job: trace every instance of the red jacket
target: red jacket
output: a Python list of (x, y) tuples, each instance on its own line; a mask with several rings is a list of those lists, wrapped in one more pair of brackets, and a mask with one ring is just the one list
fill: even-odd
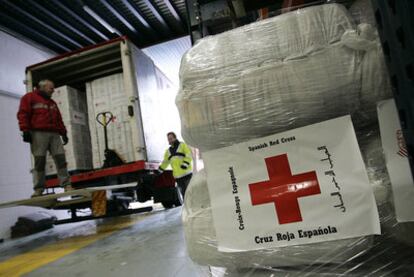
[(35, 90), (35, 91), (28, 93), (21, 98), (20, 106), (18, 111), (17, 116), (19, 123), (20, 130), (23, 131), (39, 130), (44, 131), (56, 132), (62, 135), (66, 135), (66, 129), (62, 120), (61, 114), (55, 101), (51, 99), (48, 99), (42, 96), (39, 91)]

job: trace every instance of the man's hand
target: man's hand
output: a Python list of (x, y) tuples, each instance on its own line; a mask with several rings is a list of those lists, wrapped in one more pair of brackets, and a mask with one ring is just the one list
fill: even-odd
[(24, 131), (23, 134), (23, 141), (27, 143), (32, 143), (32, 137), (31, 132), (27, 131)]
[(64, 145), (66, 145), (67, 144), (69, 140), (66, 134), (62, 136), (63, 144)]

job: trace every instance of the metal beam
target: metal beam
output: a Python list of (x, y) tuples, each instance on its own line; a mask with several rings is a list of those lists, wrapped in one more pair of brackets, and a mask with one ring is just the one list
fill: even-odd
[(58, 6), (58, 7), (66, 12), (76, 19), (78, 21), (87, 27), (93, 32), (100, 37), (105, 40), (109, 40), (109, 38), (90, 24), (85, 20), (79, 16), (74, 12), (63, 4), (62, 4), (61, 0), (52, 0), (54, 5)]
[(107, 2), (107, 0), (103, 0), (99, 1), (118, 19), (120, 21), (131, 31), (135, 34), (136, 34), (137, 36), (138, 32), (124, 17), (124, 16), (119, 13), (112, 5)]
[(74, 33), (81, 37), (87, 41), (92, 44), (96, 44), (96, 42), (86, 36), (78, 30), (70, 25), (60, 18), (52, 13), (48, 10), (39, 4), (38, 3), (38, 2), (34, 0), (30, 0), (30, 3), (38, 10), (52, 19), (58, 22), (70, 30)]
[(10, 2), (6, 0), (1, 1), (5, 6), (15, 10), (23, 15), (28, 19), (39, 24), (40, 25), (44, 28), (55, 34), (68, 41), (72, 46), (77, 47), (83, 47), (83, 46), (64, 34), (63, 34), (51, 26), (45, 23), (36, 17), (17, 6)]
[(108, 31), (113, 34), (117, 34), (118, 36), (122, 36), (122, 33), (110, 24), (107, 22), (94, 11), (88, 6), (84, 5), (86, 6), (83, 6), (83, 10), (88, 14), (97, 22), (102, 26)]
[(148, 29), (151, 31), (147, 33), (152, 37), (152, 38), (157, 39), (157, 36), (153, 35), (157, 32), (155, 30), (142, 15), (140, 11), (136, 8), (134, 4), (130, 3), (130, 1), (128, 0), (121, 0), (121, 1), (128, 9), (141, 23), (143, 25)]
[(151, 11), (153, 14), (161, 24), (166, 31), (170, 33), (171, 31), (171, 30), (165, 19), (162, 14), (159, 10), (157, 6), (154, 2), (153, 0), (143, 0), (144, 2)]
[[(0, 18), (4, 19), (6, 22), (10, 22), (15, 25), (21, 30), (25, 30), (33, 36), (28, 36), (31, 40), (38, 41), (40, 37), (42, 40), (46, 41), (52, 45), (53, 45), (52, 50), (54, 47), (54, 50), (59, 50), (56, 52), (68, 52), (72, 50), (52, 40), (35, 30), (21, 23), (17, 20), (1, 12), (0, 13), (1, 17)], [(49, 49), (51, 47), (46, 45)], [(43, 45), (45, 45), (44, 43), (40, 42)], [(20, 30), (16, 30), (14, 31), (18, 31)]]
[(121, 1), (128, 9), (141, 23), (143, 25), (147, 28), (153, 30), (152, 26), (150, 26), (150, 25), (147, 21), (135, 7), (127, 0), (121, 0)]
[(185, 20), (182, 18), (177, 9), (170, 0), (163, 0), (165, 4), (176, 20), (180, 25), (181, 27), (185, 28), (184, 24)]

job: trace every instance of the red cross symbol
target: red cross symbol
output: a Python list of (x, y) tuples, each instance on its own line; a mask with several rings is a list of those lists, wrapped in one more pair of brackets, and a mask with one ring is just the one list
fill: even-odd
[(265, 159), (267, 169), (270, 180), (251, 184), (249, 186), (251, 197), (252, 205), (258, 205), (270, 203), (274, 203), (278, 218), (279, 224), (283, 224), (302, 221), (302, 218), (298, 201), (299, 197), (309, 196), (321, 193), (316, 173), (315, 171), (292, 175), (288, 159), (287, 154), (277, 156), (268, 158)]

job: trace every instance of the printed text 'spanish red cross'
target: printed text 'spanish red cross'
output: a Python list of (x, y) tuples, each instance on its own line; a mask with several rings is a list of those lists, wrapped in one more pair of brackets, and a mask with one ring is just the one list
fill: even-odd
[(321, 194), (316, 172), (314, 171), (303, 173), (296, 175), (292, 175), (288, 159), (287, 154), (277, 156), (268, 158), (265, 159), (269, 177), (269, 181), (265, 181), (251, 184), (249, 184), (251, 199), (253, 205), (259, 205), (274, 202), (278, 218), (279, 224), (283, 224), (302, 221), (302, 218), (298, 201), (299, 197)]

